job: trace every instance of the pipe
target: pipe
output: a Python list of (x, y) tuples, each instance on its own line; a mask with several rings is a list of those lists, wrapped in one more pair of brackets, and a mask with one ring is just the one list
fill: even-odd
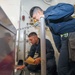
[(40, 27), (41, 25), (40, 30), (41, 43), (41, 75), (46, 75), (46, 48), (45, 35), (45, 28), (44, 17), (41, 17), (40, 20)]
[(24, 30), (24, 61), (26, 57), (26, 30)]

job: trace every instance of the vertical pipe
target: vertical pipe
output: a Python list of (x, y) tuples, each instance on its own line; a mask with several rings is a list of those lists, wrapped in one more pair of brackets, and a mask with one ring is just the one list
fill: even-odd
[(21, 9), (22, 1), (20, 1), (20, 10), (19, 21), (19, 26), (18, 37), (18, 42), (17, 53), (17, 62), (19, 60), (18, 55), (19, 57), (19, 45), (20, 41), (19, 43), (20, 37), (20, 30), (21, 18)]
[[(26, 30), (24, 30), (24, 61), (26, 57)], [(24, 68), (24, 74), (22, 75), (25, 75), (26, 72)], [(25, 65), (25, 62), (22, 63)]]
[(45, 38), (45, 28), (44, 17), (41, 17), (40, 20), (40, 26), (41, 26), (40, 30), (41, 42), (41, 75), (46, 75), (46, 47), (45, 43), (46, 45)]
[(26, 51), (26, 30), (24, 30), (24, 59), (25, 61)]
[[(18, 57), (19, 53), (19, 44), (20, 34), (20, 30), (19, 28), (18, 35), (18, 41), (17, 52), (17, 62), (19, 59)], [(19, 26), (20, 26), (20, 25), (19, 24)]]

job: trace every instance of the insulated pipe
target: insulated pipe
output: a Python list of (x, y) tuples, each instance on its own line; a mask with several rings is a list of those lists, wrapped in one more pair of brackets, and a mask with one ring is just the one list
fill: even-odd
[(40, 32), (41, 44), (41, 75), (46, 75), (46, 48), (45, 35), (45, 28), (44, 17), (41, 17), (40, 20), (40, 24), (41, 28), (40, 26)]

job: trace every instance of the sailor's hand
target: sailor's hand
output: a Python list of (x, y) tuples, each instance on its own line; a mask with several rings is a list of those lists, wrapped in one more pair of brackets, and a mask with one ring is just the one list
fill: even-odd
[(39, 57), (35, 59), (34, 63), (36, 64), (40, 64), (41, 60), (41, 58)]
[(21, 70), (25, 68), (25, 65), (20, 66), (16, 67), (17, 70)]

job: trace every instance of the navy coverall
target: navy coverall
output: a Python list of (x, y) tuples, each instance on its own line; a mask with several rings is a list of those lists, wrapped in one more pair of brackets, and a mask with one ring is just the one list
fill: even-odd
[[(56, 64), (54, 55), (54, 51), (52, 46), (49, 40), (47, 38), (46, 41), (46, 59), (47, 71), (47, 75), (56, 75)], [(28, 56), (34, 57), (36, 51), (37, 54), (38, 52), (38, 57), (42, 57), (39, 55), (41, 54), (40, 51), (41, 53), (40, 48), (41, 50), (40, 45), (40, 40), (39, 38), (39, 43), (37, 44), (32, 45), (29, 53)], [(30, 71), (35, 72), (39, 70), (40, 70), (40, 64), (36, 65), (29, 65), (28, 63), (27, 67)]]

